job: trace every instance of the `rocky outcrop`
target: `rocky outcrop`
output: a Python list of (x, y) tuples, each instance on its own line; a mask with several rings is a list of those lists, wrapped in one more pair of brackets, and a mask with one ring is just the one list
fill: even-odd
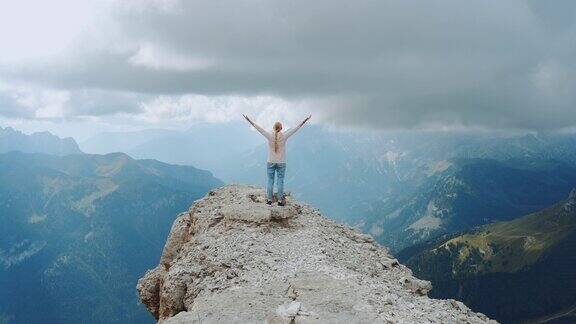
[(371, 237), (325, 218), (315, 209), (288, 197), (286, 207), (269, 206), (264, 203), (264, 191), (256, 187), (237, 185), (230, 185), (211, 192), (204, 198), (195, 202), (189, 211), (178, 216), (174, 223), (159, 264), (139, 281), (137, 288), (142, 302), (161, 323), (382, 323), (388, 322), (421, 323), (429, 322), (478, 323), (492, 322), (482, 314), (474, 312), (458, 301), (429, 299), (426, 295), (431, 288), (430, 283), (413, 277), (410, 270), (396, 261), (385, 248), (375, 243)]
[(575, 188), (573, 189), (572, 189), (564, 205), (565, 210), (570, 211), (576, 209), (576, 188)]

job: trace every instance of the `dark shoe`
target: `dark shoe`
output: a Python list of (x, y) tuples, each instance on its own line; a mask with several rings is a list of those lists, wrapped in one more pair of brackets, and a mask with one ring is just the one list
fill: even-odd
[(285, 203), (287, 202), (283, 201), (279, 201), (278, 204), (278, 206), (285, 206)]
[(271, 200), (267, 200), (266, 203), (267, 205), (271, 205), (272, 203), (272, 201)]

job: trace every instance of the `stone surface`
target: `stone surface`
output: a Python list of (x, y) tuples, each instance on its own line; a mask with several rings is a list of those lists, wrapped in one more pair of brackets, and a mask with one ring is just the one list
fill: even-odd
[(237, 185), (230, 185), (211, 192), (175, 220), (159, 265), (140, 279), (137, 287), (142, 301), (159, 322), (168, 323), (424, 323), (482, 323), (493, 322), (483, 315), (472, 311), (463, 304), (452, 300), (437, 300), (428, 298), (426, 294), (431, 288), (430, 283), (413, 277), (411, 271), (392, 257), (386, 248), (379, 245), (369, 236), (325, 218), (315, 209), (288, 197), (286, 207), (265, 205), (264, 191), (256, 187)]

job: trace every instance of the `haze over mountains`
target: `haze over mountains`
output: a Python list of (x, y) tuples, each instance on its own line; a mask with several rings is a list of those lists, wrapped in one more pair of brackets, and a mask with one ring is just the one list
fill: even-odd
[[(521, 135), (476, 133), (335, 131), (316, 126), (310, 126), (303, 129), (291, 139), (287, 149), (289, 162), (286, 183), (298, 198), (311, 202), (336, 219), (360, 226), (374, 234), (394, 249), (399, 249), (406, 245), (393, 238), (379, 235), (381, 223), (388, 222), (401, 235), (413, 223), (426, 216), (427, 206), (433, 209), (434, 199), (446, 199), (452, 190), (468, 190), (464, 186), (471, 186), (480, 193), (499, 188), (504, 196), (492, 202), (492, 210), (518, 209), (505, 217), (512, 217), (535, 211), (562, 198), (571, 188), (576, 157), (576, 136), (571, 134), (533, 134)], [(263, 139), (246, 124), (197, 124), (185, 132), (166, 132), (150, 131), (146, 140), (139, 140), (135, 146), (126, 145), (122, 148), (137, 158), (153, 158), (170, 163), (186, 163), (205, 167), (226, 182), (265, 184), (264, 174), (266, 151)], [(89, 153), (115, 137), (126, 142), (143, 137), (140, 132), (98, 136), (81, 145)], [(498, 216), (477, 216), (488, 220), (469, 220), (462, 228), (496, 220)], [(409, 215), (401, 220), (386, 221), (405, 207)], [(486, 197), (470, 192), (470, 205), (482, 203)], [(543, 195), (535, 200), (537, 192), (526, 189), (524, 185), (537, 189), (542, 184), (550, 189), (542, 189)], [(437, 191), (437, 197), (432, 197), (438, 188), (443, 186), (446, 196)], [(465, 181), (460, 188), (450, 181)], [(509, 201), (507, 195), (515, 195), (515, 200)], [(518, 204), (526, 206), (510, 206), (505, 204)], [(509, 175), (507, 179), (502, 178), (502, 173)], [(492, 179), (501, 183), (489, 183)], [(459, 203), (455, 201), (437, 204)], [(99, 148), (99, 153), (107, 152)]]
[(151, 158), (170, 163), (192, 165), (213, 171), (219, 178), (227, 174), (228, 162), (224, 159), (233, 159), (238, 155), (261, 144), (260, 134), (249, 130), (244, 124), (233, 123), (227, 124), (214, 124), (204, 123), (195, 125), (184, 131), (179, 131), (156, 129), (145, 130), (133, 132), (111, 132), (98, 134), (80, 144), (84, 152), (102, 154), (116, 152), (124, 152), (136, 158)]

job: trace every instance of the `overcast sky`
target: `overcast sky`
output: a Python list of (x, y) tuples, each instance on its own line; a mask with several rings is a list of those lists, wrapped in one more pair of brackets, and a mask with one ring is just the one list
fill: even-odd
[(131, 129), (157, 127), (182, 128), (196, 121), (224, 122), (237, 119), (245, 111), (267, 125), (277, 118), (291, 123), (311, 112), (314, 122), (340, 126), (391, 129), (403, 128), (551, 130), (576, 127), (576, 0), (434, 0), (318, 0), (314, 1), (234, 0), (179, 1), (175, 0), (90, 1), (68, 0), (20, 0), (0, 2), (0, 125), (12, 125), (26, 130), (47, 129), (62, 133), (93, 132), (99, 129)]

